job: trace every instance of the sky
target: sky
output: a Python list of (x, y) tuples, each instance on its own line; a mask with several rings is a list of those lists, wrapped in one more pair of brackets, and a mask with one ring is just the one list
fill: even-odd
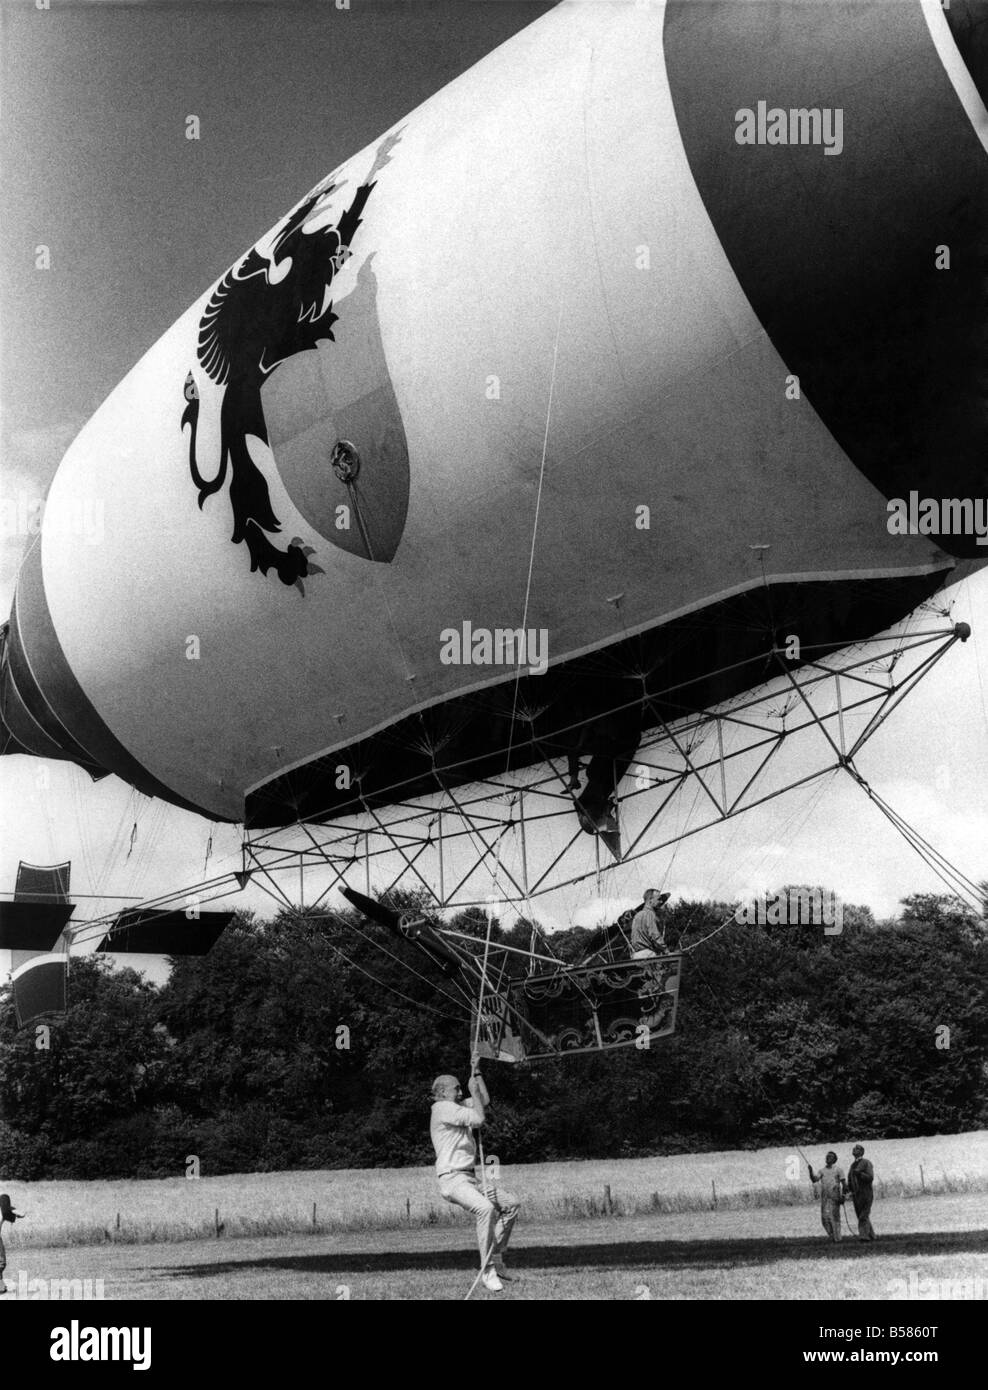
[[(9, 506), (40, 499), (71, 439), (135, 362), (207, 286), (313, 184), (475, 61), (553, 5), (479, 0), (352, 0), (348, 11), (327, 0), (282, 4), (229, 0), (72, 1), (39, 11), (31, 0), (0, 0), (0, 174), (3, 190), (0, 268), (0, 500)], [(639, 899), (642, 888), (654, 880), (677, 896), (730, 898), (756, 884), (820, 883), (887, 916), (904, 894), (943, 887), (847, 776), (797, 792), (627, 868), (539, 901), (539, 911), (549, 927), (594, 922)], [(95, 786), (78, 768), (8, 757), (0, 765), (0, 891), (11, 892), (18, 858), (42, 864), (72, 858), (77, 899), (86, 890), (141, 899), (239, 866), (239, 834), (138, 796), (112, 778)], [(860, 766), (879, 792), (972, 879), (988, 878), (988, 570), (944, 596), (975, 634), (956, 647), (863, 752)], [(8, 525), (0, 541), (0, 612), (7, 613), (26, 538)], [(183, 138), (187, 113), (200, 116), (202, 139)], [(51, 249), (51, 270), (35, 270), (35, 247)], [(242, 900), (264, 912), (270, 901), (250, 890)]]

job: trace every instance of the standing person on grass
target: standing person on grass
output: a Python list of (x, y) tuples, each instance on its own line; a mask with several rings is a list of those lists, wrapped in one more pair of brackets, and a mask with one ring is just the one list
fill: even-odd
[(815, 1174), (812, 1165), (808, 1164), (810, 1180), (814, 1183), (820, 1182), (821, 1189), (821, 1221), (831, 1243), (839, 1243), (841, 1236), (841, 1207), (844, 1201), (845, 1179), (843, 1171), (837, 1164), (837, 1154), (831, 1151), (826, 1154), (825, 1166), (819, 1174)]
[(448, 1202), (462, 1207), (475, 1216), (483, 1285), (492, 1292), (503, 1291), (502, 1280), (511, 1278), (505, 1271), (503, 1257), (520, 1204), (513, 1194), (502, 1189), (487, 1194), (476, 1176), (476, 1144), (473, 1131), (484, 1124), (489, 1100), (479, 1069), (477, 1054), (472, 1059), (469, 1087), (471, 1099), (462, 1102), (462, 1089), (457, 1077), (441, 1074), (433, 1083), (430, 1134), (436, 1155), (436, 1171), (441, 1195)]
[(863, 1241), (874, 1241), (876, 1237), (870, 1219), (873, 1200), (874, 1169), (872, 1163), (864, 1157), (864, 1147), (857, 1144), (852, 1151), (854, 1160), (848, 1169), (848, 1187), (850, 1191), (858, 1224), (858, 1238)]
[(7, 1290), (4, 1280), (4, 1272), (6, 1265), (6, 1252), (2, 1237), (3, 1226), (6, 1221), (12, 1224), (21, 1214), (14, 1212), (8, 1193), (0, 1194), (0, 1295), (6, 1294)]

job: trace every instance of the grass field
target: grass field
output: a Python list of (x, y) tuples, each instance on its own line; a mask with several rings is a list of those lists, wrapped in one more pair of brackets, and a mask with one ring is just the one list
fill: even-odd
[[(948, 1194), (877, 1202), (874, 1217), (879, 1239), (874, 1245), (848, 1240), (833, 1248), (823, 1238), (816, 1210), (803, 1207), (681, 1213), (644, 1217), (519, 1222), (508, 1261), (515, 1278), (502, 1296), (476, 1290), (474, 1299), (543, 1300), (724, 1299), (911, 1300), (902, 1320), (933, 1321), (926, 1298), (988, 1299), (988, 1232), (984, 1231), (985, 1201), (980, 1194)], [(94, 1296), (113, 1299), (463, 1300), (478, 1266), (471, 1222), (462, 1217), (456, 1228), (317, 1234), (148, 1246), (80, 1246), (11, 1252), (6, 1277), (11, 1298), (42, 1296), (29, 1290), (29, 1280), (92, 1280)]]
[[(440, 1200), (431, 1169), (410, 1168), (273, 1173), (138, 1181), (2, 1183), (27, 1220), (4, 1232), (12, 1262), (18, 1249), (109, 1243), (128, 1244), (215, 1238), (217, 1210), (223, 1237), (412, 1230), (462, 1226), (462, 1216)], [(803, 1166), (792, 1150), (782, 1148), (641, 1159), (500, 1166), (500, 1180), (521, 1197), (526, 1223), (711, 1211), (715, 1214), (811, 1204), (814, 1197)], [(876, 1167), (876, 1194), (880, 1203), (894, 1197), (988, 1193), (988, 1131), (969, 1134), (868, 1142), (866, 1148)], [(846, 1168), (853, 1138), (816, 1146), (807, 1154), (818, 1167), (828, 1146), (836, 1148)], [(802, 1209), (794, 1219), (804, 1228), (809, 1217)]]

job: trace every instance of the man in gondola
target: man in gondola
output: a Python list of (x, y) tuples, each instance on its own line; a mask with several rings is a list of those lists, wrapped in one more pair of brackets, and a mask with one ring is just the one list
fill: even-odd
[(665, 936), (665, 914), (662, 910), (671, 895), (652, 888), (645, 892), (643, 906), (633, 919), (631, 927), (631, 945), (632, 959), (645, 959), (665, 954), (666, 950)]

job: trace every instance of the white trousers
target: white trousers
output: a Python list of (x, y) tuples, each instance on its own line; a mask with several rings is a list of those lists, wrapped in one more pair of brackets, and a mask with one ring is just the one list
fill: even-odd
[(447, 1202), (460, 1206), (475, 1216), (478, 1245), (482, 1266), (491, 1250), (494, 1252), (488, 1266), (493, 1266), (501, 1257), (507, 1245), (520, 1205), (518, 1198), (512, 1193), (499, 1186), (490, 1185), (491, 1196), (486, 1196), (480, 1183), (472, 1171), (464, 1171), (446, 1175), (439, 1179), (440, 1193)]

